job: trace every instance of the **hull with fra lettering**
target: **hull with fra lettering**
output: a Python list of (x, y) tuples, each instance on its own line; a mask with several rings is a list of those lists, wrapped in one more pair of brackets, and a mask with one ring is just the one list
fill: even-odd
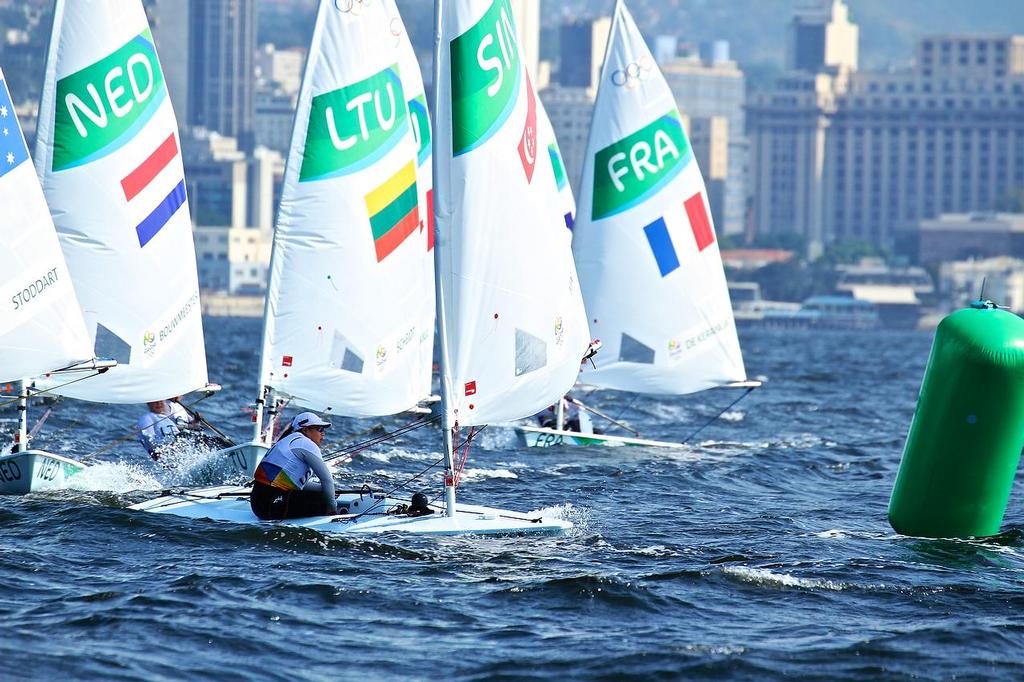
[(37, 450), (28, 450), (0, 456), (0, 495), (22, 495), (34, 492), (65, 487), (71, 478), (86, 468), (82, 463), (62, 456)]

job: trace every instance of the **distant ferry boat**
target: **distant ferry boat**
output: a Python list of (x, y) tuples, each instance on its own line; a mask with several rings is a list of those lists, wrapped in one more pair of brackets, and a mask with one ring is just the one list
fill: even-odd
[(881, 327), (881, 319), (878, 308), (875, 304), (845, 296), (834, 295), (814, 296), (807, 299), (802, 303), (771, 301), (761, 298), (759, 284), (751, 282), (730, 283), (730, 294), (733, 304), (736, 323), (740, 327), (811, 329), (843, 329), (864, 330), (875, 329)]

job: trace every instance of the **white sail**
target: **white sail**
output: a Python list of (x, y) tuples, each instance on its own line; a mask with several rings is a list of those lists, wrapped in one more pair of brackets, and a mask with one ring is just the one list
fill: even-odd
[(576, 211), (576, 204), (562, 155), (550, 120), (543, 107), (538, 107), (538, 128), (541, 138), (549, 141), (546, 148), (540, 152), (543, 157), (546, 150), (547, 160), (541, 164), (549, 167), (550, 178), (554, 182), (560, 196), (560, 208), (565, 226), (567, 230), (566, 234), (571, 238), (574, 227)]
[(604, 343), (595, 360), (597, 369), (584, 368), (580, 380), (588, 384), (630, 391), (663, 394), (685, 394), (746, 378), (719, 251), (703, 181), (670, 90), (627, 9), (621, 2), (617, 4), (595, 107), (583, 174), (578, 218), (575, 225), (573, 247), (593, 336)]
[(549, 140), (537, 127), (541, 106), (520, 58), (520, 48), (509, 0), (451, 0), (444, 3), (438, 52), (440, 79), (438, 85), (435, 188), (441, 292), (447, 360), (443, 365), (449, 415), (463, 427), (525, 417), (550, 404), (573, 385), (590, 338), (556, 184), (542, 174)]
[[(432, 156), (432, 140), (430, 116), (423, 79), (418, 60), (406, 28), (394, 0), (383, 0), (389, 16), (389, 32), (399, 51), (400, 74), (409, 112), (409, 130), (417, 149), (417, 186), (419, 198), (419, 210), (422, 227), (419, 238), (424, 242), (424, 248), (429, 252), (433, 251), (434, 239)], [(424, 279), (422, 286), (424, 291), (430, 293), (427, 302), (430, 329), (434, 329), (434, 290), (435, 284), (433, 258), (432, 252), (423, 270)], [(427, 365), (422, 376), (422, 393), (425, 397), (431, 393), (431, 366)]]
[(95, 0), (88, 2), (56, 1), (37, 133), (36, 170), (55, 222), (96, 355), (116, 359), (119, 367), (99, 377), (58, 389), (60, 394), (89, 400), (118, 403), (150, 401), (189, 392), (207, 384), (207, 374), (194, 250), (176, 123), (143, 7), (138, 0)]
[(262, 355), (262, 383), (310, 408), (350, 416), (386, 415), (408, 409), (426, 396), (433, 338), (433, 296), (424, 284), (433, 268), (418, 204), (417, 149), (410, 132), (409, 113), (400, 75), (402, 57), (382, 3), (340, 3), (324, 0), (320, 3), (299, 100), (273, 248)]
[(51, 217), (29, 156), (2, 70), (0, 70), (0, 204), (5, 215), (0, 222), (0, 244), (4, 245), (0, 280), (0, 383), (36, 376), (92, 357), (91, 345)]

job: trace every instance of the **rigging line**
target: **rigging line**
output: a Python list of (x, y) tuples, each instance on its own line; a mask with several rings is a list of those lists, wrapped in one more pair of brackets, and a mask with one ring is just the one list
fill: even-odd
[(421, 419), (404, 425), (390, 432), (385, 433), (379, 436), (335, 450), (328, 452), (323, 458), (325, 462), (330, 461), (344, 457), (348, 455), (353, 455), (361, 451), (378, 444), (405, 434), (421, 427), (438, 421), (441, 417), (432, 417), (428, 419)]
[(632, 407), (635, 402), (639, 399), (640, 395), (639, 393), (634, 393), (632, 398), (629, 402), (623, 409), (619, 411), (615, 418), (617, 420), (621, 419), (622, 415)]
[(341, 449), (328, 452), (324, 459), (325, 462), (332, 461), (349, 457), (373, 446), (405, 434), (430, 422), (424, 422), (412, 425), (408, 425), (374, 438)]
[(423, 476), (432, 469), (445, 461), (446, 456), (444, 456), (420, 472), (384, 493), (384, 497), (378, 500), (364, 511), (356, 515), (350, 517), (346, 517), (343, 522), (353, 521), (369, 513), (381, 505), (384, 504), (388, 497), (397, 491), (402, 489)]
[(574, 398), (569, 398), (569, 401), (578, 407), (594, 414), (625, 430), (629, 431), (639, 438), (640, 434), (638, 430), (634, 429), (624, 422), (619, 421), (594, 408), (588, 406)]
[(456, 472), (454, 481), (456, 486), (459, 484), (464, 467), (467, 461), (470, 448), (473, 441), (486, 427), (486, 424), (478, 428), (474, 426), (467, 437), (464, 447), (462, 459)]
[(718, 419), (726, 412), (742, 400), (759, 386), (751, 386), (741, 395), (734, 400), (717, 414), (691, 433), (679, 443), (681, 444), (685, 444), (706, 428), (708, 426)]
[[(51, 391), (60, 389), (86, 379), (92, 378), (103, 374), (106, 369), (69, 381), (52, 387), (48, 389), (42, 390), (29, 387), (30, 398), (37, 397), (48, 397), (61, 398), (64, 396), (55, 395), (51, 395)], [(0, 402), (0, 409), (17, 404), (21, 397), (19, 396), (5, 402)]]

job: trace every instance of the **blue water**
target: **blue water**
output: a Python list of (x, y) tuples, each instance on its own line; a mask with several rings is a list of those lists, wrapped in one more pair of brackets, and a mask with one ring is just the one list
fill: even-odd
[[(895, 536), (885, 520), (886, 507), (931, 340), (928, 333), (819, 333), (749, 332), (742, 336), (750, 376), (765, 375), (770, 381), (705, 431), (690, 450), (563, 448), (528, 452), (506, 431), (487, 429), (472, 452), (460, 500), (563, 515), (577, 525), (567, 536), (548, 538), (337, 539), (289, 528), (226, 525), (129, 511), (125, 507), (169, 485), (216, 482), (219, 473), (198, 455), (172, 474), (149, 462), (136, 444), (126, 441), (103, 455), (83, 489), (0, 500), (0, 655), (5, 679), (300, 679), (499, 680), (601, 679), (923, 678), (1020, 679), (1024, 637), (1024, 522), (1019, 491), (1012, 498), (1002, 537), (988, 542), (926, 541)], [(249, 432), (244, 406), (252, 399), (259, 322), (250, 320), (207, 320), (209, 364), (225, 391), (201, 405), (203, 413), (241, 439)], [(36, 444), (85, 457), (129, 428), (140, 409), (66, 402), (57, 406)], [(425, 428), (398, 443), (358, 457), (340, 470), (339, 481), (389, 487), (437, 459), (439, 433)], [(622, 414), (649, 438), (680, 438), (736, 394), (713, 391), (686, 399), (639, 399)], [(600, 409), (617, 415), (632, 397), (609, 393), (591, 397)], [(348, 422), (330, 434), (355, 436), (378, 422)], [(442, 485), (438, 473), (423, 488), (434, 493)]]

